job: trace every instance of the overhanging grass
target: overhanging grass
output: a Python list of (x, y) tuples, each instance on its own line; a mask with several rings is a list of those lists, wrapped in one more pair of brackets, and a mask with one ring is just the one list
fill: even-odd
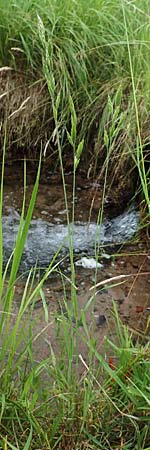
[(95, 0), (91, 2), (79, 1), (55, 1), (33, 2), (29, 0), (25, 2), (9, 0), (5, 2), (1, 0), (0, 5), (1, 13), (0, 24), (1, 64), (11, 61), (19, 49), (23, 51), (28, 64), (42, 72), (42, 57), (45, 50), (41, 44), (41, 40), (39, 36), (39, 16), (43, 23), (49, 60), (56, 80), (56, 87), (59, 82), (64, 94), (71, 90), (77, 95), (76, 102), (80, 93), (85, 94), (89, 101), (96, 98), (101, 83), (114, 79), (120, 81), (126, 79), (128, 84), (131, 77), (125, 26), (122, 10), (122, 3), (125, 11), (134, 69), (134, 75), (136, 82), (144, 86), (149, 70), (149, 10), (147, 1), (139, 1), (138, 5), (124, 1), (109, 0), (104, 2)]
[[(67, 148), (66, 161), (70, 157), (73, 165), (73, 153), (67, 142), (67, 131), (70, 127), (70, 115), (69, 98), (72, 97), (77, 117), (77, 144), (84, 140), (84, 148), (82, 161), (86, 162), (86, 168), (92, 176), (97, 176), (99, 180), (103, 182), (104, 168), (107, 163), (108, 151), (105, 137), (114, 127), (115, 137), (109, 148), (111, 155), (108, 171), (108, 180), (115, 190), (116, 205), (120, 196), (126, 203), (140, 184), (148, 205), (149, 197), (147, 184), (149, 170), (147, 162), (148, 147), (143, 147), (149, 140), (149, 98), (150, 41), (149, 5), (147, 1), (131, 2), (124, 0), (94, 0), (87, 3), (83, 0), (77, 1), (47, 1), (42, 2), (28, 0), (24, 2), (20, 0), (0, 0), (0, 7), (1, 12), (0, 21), (0, 60), (2, 66), (10, 66), (17, 72), (27, 70), (27, 86), (21, 99), (19, 90), (19, 105), (16, 98), (13, 104), (13, 95), (9, 96), (6, 91), (2, 101), (2, 112), (8, 119), (9, 148), (12, 143), (22, 151), (27, 143), (29, 148), (31, 144), (30, 154), (38, 155), (41, 138), (45, 149), (45, 157), (57, 152), (57, 143), (55, 126), (54, 109), (50, 103), (56, 104), (56, 100), (59, 95), (58, 122), (60, 141), (64, 157)], [(33, 91), (28, 92), (28, 84), (39, 81), (44, 84), (45, 80), (48, 88), (50, 104), (45, 96), (45, 103), (40, 96), (39, 110), (37, 104), (29, 99)], [(116, 94), (120, 90), (121, 94), (119, 108), (115, 103)], [(132, 170), (138, 165), (139, 179), (137, 184), (136, 173)], [(18, 75), (13, 88), (17, 98), (16, 84), (20, 81)], [(4, 77), (6, 87), (9, 76)], [(39, 136), (39, 125), (42, 120), (42, 125)], [(11, 81), (7, 91), (11, 92)], [(37, 133), (36, 130), (36, 113), (37, 115)], [(12, 71), (13, 84), (15, 77)], [(114, 109), (110, 110), (110, 102)], [(43, 116), (46, 123), (44, 129)], [(37, 91), (32, 94), (37, 96)], [(26, 82), (23, 77), (22, 83)]]
[[(47, 1), (41, 2), (7, 0), (7, 2), (0, 0), (0, 7), (1, 12), (0, 21), (0, 53), (1, 65), (9, 64), (13, 67), (20, 70), (25, 63), (36, 80), (42, 77), (46, 77), (44, 61), (47, 61), (53, 84), (55, 100), (59, 91), (61, 96), (59, 121), (64, 128), (69, 118), (68, 102), (70, 94), (73, 99), (80, 127), (82, 122), (82, 137), (89, 134), (89, 125), (92, 134), (94, 125), (99, 128), (101, 124), (101, 116), (107, 101), (107, 94), (113, 95), (121, 84), (123, 95), (122, 110), (126, 110), (128, 114), (127, 127), (129, 127), (129, 147), (133, 138), (135, 144), (136, 125), (133, 101), (132, 80), (128, 44), (129, 42), (132, 61), (132, 67), (138, 104), (141, 118), (141, 130), (145, 132), (149, 109), (149, 83), (150, 57), (150, 37), (149, 8), (147, 0), (136, 2), (109, 0), (95, 0), (87, 3), (83, 1)], [(103, 136), (97, 144), (102, 148), (103, 142)], [(126, 27), (128, 31), (128, 43), (127, 40)], [(124, 13), (126, 18), (126, 26), (124, 20)]]

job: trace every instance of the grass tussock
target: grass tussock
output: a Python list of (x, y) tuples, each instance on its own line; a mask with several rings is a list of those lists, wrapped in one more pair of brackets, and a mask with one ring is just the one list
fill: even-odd
[[(8, 66), (13, 70), (0, 73), (3, 80), (1, 116), (7, 120), (10, 149), (12, 142), (11, 156), (19, 151), (21, 155), (31, 153), (34, 157), (38, 157), (41, 141), (45, 152), (45, 156), (56, 156), (55, 135), (55, 119), (53, 115), (52, 103), (60, 96), (58, 118), (61, 143), (66, 159), (71, 158), (73, 165), (73, 159), (67, 140), (67, 130), (70, 126), (70, 119), (69, 98), (72, 97), (77, 116), (78, 144), (84, 137), (84, 149), (82, 159), (90, 175), (97, 175), (102, 178), (107, 158), (111, 156), (111, 163), (109, 169), (109, 183), (113, 177), (112, 184), (117, 196), (122, 193), (133, 191), (137, 184), (134, 175), (133, 169), (137, 163), (137, 147), (139, 140), (144, 159), (147, 173), (147, 163), (149, 151), (148, 143), (149, 139), (149, 58), (150, 39), (149, 6), (147, 1), (132, 2), (111, 0), (88, 2), (57, 1), (32, 2), (28, 0), (26, 2), (10, 0), (6, 1), (1, 0), (0, 5), (1, 12), (0, 23), (0, 59), (2, 68)], [(109, 137), (109, 156), (106, 141), (106, 133)], [(116, 104), (116, 97), (119, 90), (120, 94), (119, 104)], [(124, 175), (125, 170), (128, 174), (127, 182)], [(23, 75), (27, 70), (28, 76)], [(132, 177), (134, 189), (131, 182)]]
[[(38, 364), (33, 361), (32, 354), (31, 335), (24, 345), (22, 339), (22, 354), (7, 370), (10, 357), (5, 365), (5, 371), (1, 369), (1, 383), (0, 392), (1, 417), (0, 438), (1, 448), (6, 449), (12, 448), (35, 449), (90, 449), (130, 449), (145, 450), (149, 448), (150, 439), (149, 408), (150, 399), (149, 392), (150, 355), (149, 344), (143, 344), (137, 341), (133, 345), (133, 337), (125, 326), (123, 327), (118, 317), (116, 309), (114, 309), (114, 324), (118, 338), (118, 344), (107, 339), (105, 357), (97, 351), (95, 342), (86, 335), (86, 318), (82, 316), (83, 325), (88, 349), (88, 356), (85, 362), (84, 355), (76, 355), (76, 343), (80, 336), (80, 329), (74, 324), (71, 310), (68, 323), (63, 313), (59, 316), (61, 351), (60, 356), (56, 355), (51, 347), (48, 359)], [(13, 332), (13, 338), (7, 344), (7, 351), (11, 354), (17, 344), (17, 340), (22, 338), (20, 332), (18, 337)], [(72, 330), (70, 335), (70, 325)], [(3, 363), (1, 358), (1, 368)]]

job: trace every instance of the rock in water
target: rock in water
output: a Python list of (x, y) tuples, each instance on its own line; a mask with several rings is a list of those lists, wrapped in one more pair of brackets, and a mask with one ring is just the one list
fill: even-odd
[[(85, 252), (92, 255), (95, 243), (101, 246), (104, 244), (109, 243), (119, 244), (131, 239), (138, 229), (139, 219), (139, 213), (135, 209), (126, 211), (117, 217), (110, 220), (105, 220), (100, 226), (95, 223), (86, 223), (76, 222), (74, 225), (70, 224), (70, 232), (68, 229), (67, 225), (61, 224), (55, 224), (49, 223), (40, 219), (32, 220), (28, 234), (22, 259), (21, 265), (24, 270), (28, 269), (36, 264), (41, 267), (47, 267), (55, 253), (60, 250), (64, 255), (69, 250), (69, 240), (68, 235), (69, 231), (75, 253), (81, 253)], [(19, 223), (19, 215), (14, 213), (3, 217), (3, 240), (4, 260), (5, 264), (14, 249)]]

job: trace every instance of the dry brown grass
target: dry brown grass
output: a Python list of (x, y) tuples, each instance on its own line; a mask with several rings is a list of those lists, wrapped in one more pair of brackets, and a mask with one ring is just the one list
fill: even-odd
[[(7, 142), (6, 161), (19, 160), (25, 157), (30, 160), (38, 160), (41, 148), (46, 148), (46, 157), (52, 168), (56, 167), (56, 161), (59, 160), (57, 148), (53, 139), (54, 123), (50, 98), (46, 83), (44, 79), (35, 80), (33, 75), (29, 70), (22, 69), (19, 64), (20, 70), (16, 70), (6, 67), (0, 69), (0, 84), (1, 88), (0, 93), (0, 127), (1, 131), (0, 140), (0, 157), (3, 146), (5, 123), (7, 130)], [(105, 206), (110, 205), (116, 209), (118, 205), (120, 211), (125, 204), (127, 204), (134, 193), (134, 189), (136, 185), (136, 174), (133, 170), (134, 164), (126, 144), (127, 140), (127, 130), (121, 130), (110, 158), (107, 176), (106, 197), (107, 202)], [(107, 154), (103, 139), (99, 139), (97, 135), (99, 130), (95, 128), (95, 122), (91, 123), (92, 142), (90, 137), (85, 146), (81, 161), (81, 166), (86, 170), (89, 180), (96, 179), (101, 190), (103, 190), (106, 166), (106, 160)], [(63, 160), (66, 171), (73, 169), (73, 153), (68, 145), (65, 144), (63, 151)], [(97, 189), (95, 188), (92, 197), (92, 203), (97, 195)], [(81, 122), (77, 125), (82, 128), (82, 117)], [(109, 132), (109, 122), (106, 125)], [(99, 115), (103, 114), (101, 108)], [(100, 206), (100, 202), (98, 202), (98, 210)]]
[(0, 71), (0, 87), (1, 85), (0, 96), (1, 100), (0, 105), (0, 117), (1, 139), (1, 150), (4, 136), (4, 127), (6, 122), (7, 132), (7, 149), (6, 158), (13, 159), (19, 159), (25, 156), (29, 157), (32, 159), (39, 156), (39, 150), (41, 147), (41, 141), (45, 146), (50, 136), (51, 128), (50, 100), (45, 81), (44, 80), (34, 81), (31, 82), (31, 75), (29, 72), (10, 70), (5, 68)]

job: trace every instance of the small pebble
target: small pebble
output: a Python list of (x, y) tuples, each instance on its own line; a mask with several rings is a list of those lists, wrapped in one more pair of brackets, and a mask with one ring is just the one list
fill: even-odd
[(106, 319), (105, 315), (99, 315), (97, 320), (96, 323), (97, 327), (99, 327), (105, 324), (106, 323)]

